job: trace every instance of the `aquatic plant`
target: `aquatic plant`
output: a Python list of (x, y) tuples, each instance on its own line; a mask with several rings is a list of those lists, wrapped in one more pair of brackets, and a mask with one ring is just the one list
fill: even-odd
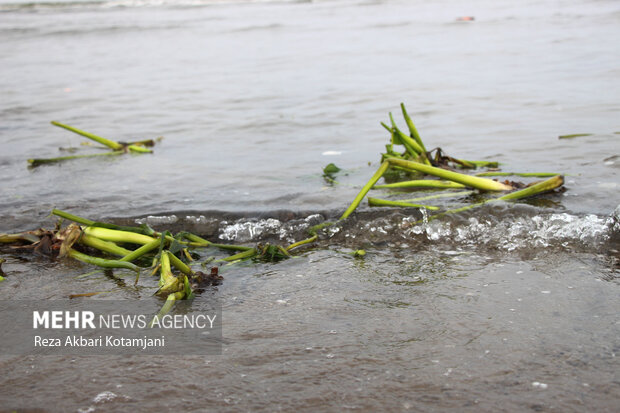
[(136, 141), (127, 143), (114, 141), (76, 128), (53, 120), (52, 124), (78, 134), (98, 143), (112, 150), (107, 152), (76, 155), (48, 158), (32, 158), (27, 160), (30, 167), (35, 167), (47, 164), (56, 163), (69, 160), (106, 156), (115, 156), (124, 154), (128, 152), (141, 153), (152, 153), (153, 151), (147, 147), (154, 147), (155, 141), (151, 139)]
[[(56, 209), (51, 212), (61, 220), (53, 231), (42, 229), (14, 234), (0, 234), (0, 243), (14, 243), (21, 249), (27, 249), (52, 256), (67, 257), (104, 269), (130, 270), (136, 274), (135, 285), (139, 282), (141, 272), (146, 271), (153, 275), (160, 273), (155, 295), (166, 300), (156, 317), (160, 317), (171, 309), (176, 301), (192, 299), (197, 291), (221, 282), (220, 268), (249, 260), (274, 262), (291, 258), (291, 250), (319, 241), (319, 231), (334, 225), (335, 221), (326, 221), (309, 229), (310, 237), (285, 246), (266, 243), (259, 243), (253, 246), (216, 243), (186, 231), (173, 234), (168, 231), (158, 232), (144, 224), (139, 226), (124, 226), (91, 220)], [(380, 123), (390, 133), (390, 140), (381, 156), (381, 164), (340, 217), (339, 221), (346, 220), (357, 208), (371, 190), (384, 190), (422, 188), (446, 192), (409, 199), (383, 199), (368, 196), (368, 204), (372, 207), (413, 208), (439, 212), (428, 217), (429, 220), (475, 208), (491, 202), (513, 201), (553, 191), (563, 185), (563, 176), (552, 173), (532, 173), (504, 172), (497, 170), (499, 163), (494, 161), (472, 161), (449, 156), (440, 147), (428, 151), (403, 103), (400, 106), (409, 134), (404, 133), (396, 124), (393, 115), (389, 113), (390, 125)], [(31, 166), (93, 156), (114, 156), (129, 152), (150, 153), (154, 142), (150, 140), (126, 143), (113, 141), (58, 122), (51, 122), (56, 126), (69, 130), (94, 141), (111, 150), (104, 153), (28, 160)], [(487, 196), (484, 200), (441, 211), (441, 206), (417, 203), (437, 199), (462, 198), (472, 195)], [(208, 274), (195, 269), (197, 262), (191, 257), (194, 250), (231, 251), (230, 255), (217, 259), (213, 256), (199, 264), (202, 268), (215, 263)], [(551, 177), (545, 181), (526, 184), (509, 181), (500, 182), (486, 176)], [(334, 175), (342, 170), (332, 163), (323, 168), (323, 177), (330, 183), (335, 183)], [(367, 254), (363, 249), (350, 253), (359, 258)], [(487, 171), (473, 174), (463, 172), (487, 167)], [(71, 224), (63, 228), (62, 220), (69, 220)], [(86, 293), (72, 296), (91, 296), (99, 293)], [(499, 193), (503, 195), (488, 198), (489, 194)], [(387, 179), (385, 183), (377, 185), (381, 178)], [(455, 193), (454, 189), (468, 189)], [(0, 267), (0, 282), (3, 274)]]
[[(533, 173), (503, 172), (493, 169), (472, 175), (457, 171), (456, 169), (498, 168), (499, 163), (494, 161), (472, 161), (456, 158), (446, 155), (441, 148), (434, 149), (435, 155), (426, 151), (425, 146), (411, 118), (406, 110), (405, 105), (401, 103), (401, 109), (410, 133), (408, 136), (398, 128), (390, 112), (389, 116), (392, 127), (380, 123), (390, 134), (390, 143), (386, 145), (386, 152), (381, 154), (381, 164), (375, 173), (362, 188), (351, 204), (339, 219), (344, 220), (352, 214), (371, 189), (420, 188), (430, 188), (440, 190), (470, 188), (481, 192), (507, 192), (507, 194), (487, 201), (502, 200), (514, 200), (537, 195), (560, 187), (563, 183), (563, 177), (555, 173)], [(414, 204), (412, 200), (390, 200), (368, 197), (368, 205), (374, 207), (414, 207), (429, 210), (440, 210), (438, 206)], [(554, 177), (546, 181), (539, 183), (524, 184), (517, 182), (500, 182), (496, 180), (485, 178), (487, 176)], [(439, 216), (448, 213), (453, 213), (486, 203), (485, 202), (441, 212)], [(377, 181), (386, 176), (398, 181), (377, 185)], [(330, 224), (324, 223), (311, 229), (312, 234)], [(398, 152), (394, 146), (403, 145), (404, 151)], [(517, 190), (524, 187), (525, 189), (514, 192), (508, 192)], [(418, 179), (410, 180), (411, 175)]]

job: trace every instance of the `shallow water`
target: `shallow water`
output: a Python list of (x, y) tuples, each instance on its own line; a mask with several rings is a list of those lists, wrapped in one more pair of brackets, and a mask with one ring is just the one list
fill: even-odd
[[(379, 153), (389, 138), (379, 124), (404, 100), (428, 147), (440, 146), (454, 157), (499, 160), (504, 170), (566, 173), (566, 191), (519, 204), (495, 204), (420, 226), (420, 211), (374, 211), (365, 206), (348, 221), (325, 232), (317, 247), (300, 252), (301, 257), (276, 264), (250, 263), (225, 270), (223, 284), (196, 298), (224, 302), (223, 355), (169, 359), (154, 357), (1, 357), (0, 400), (4, 408), (38, 408), (51, 411), (186, 410), (456, 410), (615, 411), (620, 401), (618, 228), (611, 216), (618, 203), (620, 75), (617, 63), (620, 8), (614, 1), (563, 1), (512, 5), (489, 2), (350, 1), (284, 2), (174, 1), (29, 2), (0, 0), (0, 183), (0, 232), (25, 230), (54, 223), (47, 215), (54, 206), (92, 219), (147, 222), (156, 227), (184, 228), (224, 242), (289, 242), (302, 238), (309, 225), (339, 215), (378, 166)], [(75, 279), (90, 269), (84, 265), (1, 251), (7, 276), (0, 290), (1, 298), (61, 299), (70, 294), (106, 289), (114, 299), (151, 299), (156, 281), (144, 277), (138, 287), (101, 275)], [(75, 161), (28, 170), (27, 158), (59, 156), (58, 147), (80, 147), (81, 137), (48, 124), (54, 119), (116, 140), (164, 137), (151, 155)], [(334, 186), (322, 179), (321, 169), (330, 161), (345, 169)], [(587, 137), (558, 141), (558, 134), (593, 133)], [(356, 260), (346, 252), (365, 247), (366, 258)], [(472, 15), (475, 22), (455, 22), (456, 17)], [(436, 205), (450, 206), (450, 200), (435, 200)]]

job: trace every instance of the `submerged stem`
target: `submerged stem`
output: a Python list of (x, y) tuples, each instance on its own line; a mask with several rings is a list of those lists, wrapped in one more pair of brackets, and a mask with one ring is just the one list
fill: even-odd
[(558, 173), (550, 173), (546, 172), (536, 173), (527, 173), (509, 172), (491, 171), (478, 173), (477, 172), (476, 176), (486, 177), (491, 176), (509, 176), (532, 177), (549, 177), (558, 176)]
[(491, 199), (470, 205), (446, 211), (429, 217), (429, 221), (435, 219), (436, 219), (448, 214), (453, 214), (476, 208), (491, 202), (515, 200), (521, 199), (548, 192), (562, 186), (564, 181), (562, 176), (558, 175), (547, 180), (536, 183), (523, 189), (506, 194), (500, 197)]
[(298, 247), (302, 245), (314, 242), (318, 239), (318, 235), (315, 234), (315, 235), (311, 237), (294, 243), (285, 248), (287, 252), (288, 251)]
[(33, 158), (27, 160), (31, 167), (36, 167), (41, 165), (59, 162), (76, 159), (97, 157), (106, 156), (111, 156), (120, 155), (124, 153), (123, 151), (116, 151), (99, 153), (78, 155), (65, 156), (61, 157), (49, 158)]
[(250, 250), (244, 251), (234, 255), (215, 261), (217, 262), (224, 261), (229, 262), (255, 257), (258, 253), (258, 252), (256, 248), (251, 248)]
[(122, 268), (132, 270), (139, 273), (140, 269), (139, 267), (132, 263), (123, 261), (103, 259), (101, 258), (89, 256), (71, 248), (70, 247), (67, 254), (71, 257), (80, 261), (106, 268)]
[(394, 201), (375, 198), (369, 197), (368, 202), (369, 206), (376, 207), (385, 207), (383, 206), (392, 207), (408, 207), (423, 208), (431, 210), (437, 210), (440, 208), (435, 206), (415, 204), (407, 202), (401, 201)]

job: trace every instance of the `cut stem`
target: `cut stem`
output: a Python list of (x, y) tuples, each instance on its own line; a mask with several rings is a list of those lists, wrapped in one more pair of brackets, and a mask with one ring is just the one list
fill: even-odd
[(56, 121), (52, 121), (51, 123), (56, 126), (66, 129), (80, 135), (95, 141), (112, 149), (116, 151), (123, 149), (123, 145), (118, 142), (107, 139), (82, 130), (76, 128), (71, 126), (60, 123)]
[(149, 236), (133, 232), (115, 230), (101, 227), (88, 227), (84, 229), (84, 233), (108, 241), (125, 243), (144, 244), (149, 244), (155, 239)]
[(455, 182), (449, 181), (445, 181), (433, 180), (427, 179), (429, 180), (415, 180), (398, 182), (387, 184), (379, 185), (375, 185), (373, 189), (405, 188), (416, 188), (420, 187), (427, 188), (439, 188), (437, 189), (456, 188), (458, 189), (466, 187), (463, 185)]
[(126, 261), (130, 262), (135, 260), (141, 257), (145, 254), (157, 248), (161, 245), (161, 239), (155, 239), (148, 243), (143, 245), (137, 249), (131, 252), (122, 258), (121, 257), (121, 261)]
[(255, 247), (250, 250), (244, 251), (234, 255), (215, 261), (216, 262), (220, 262), (222, 261), (229, 262), (246, 259), (251, 258), (257, 255), (259, 253), (258, 252)]
[(474, 193), (474, 191), (469, 191), (453, 192), (430, 195), (416, 198), (408, 199), (401, 200), (401, 202), (414, 202), (432, 199), (443, 198), (463, 196), (468, 196)]
[(64, 161), (84, 158), (88, 158), (106, 156), (113, 156), (120, 155), (124, 153), (123, 151), (113, 151), (109, 152), (97, 153), (91, 154), (75, 155), (67, 156), (52, 158), (33, 158), (27, 160), (31, 167), (36, 167), (41, 165), (55, 163)]
[(472, 164), (477, 168), (483, 167), (496, 168), (499, 166), (499, 162), (495, 161), (478, 161), (464, 160), (460, 160), (460, 161)]
[(564, 181), (563, 176), (557, 175), (547, 180), (539, 182), (517, 191), (509, 193), (498, 198), (495, 200), (515, 200), (524, 198), (536, 195), (553, 190), (563, 185)]
[(509, 193), (497, 198), (490, 199), (485, 201), (446, 211), (432, 216), (428, 218), (428, 221), (439, 218), (445, 215), (459, 213), (464, 211), (473, 209), (491, 202), (515, 200), (521, 199), (548, 192), (562, 186), (564, 181), (562, 176), (558, 175), (547, 180), (539, 182), (523, 189)]
[(362, 200), (368, 192), (371, 189), (387, 170), (390, 164), (388, 161), (384, 161), (375, 173), (358, 194), (352, 203), (343, 214), (339, 219), (341, 220), (345, 219), (358, 207)]
[(139, 145), (129, 145), (128, 144), (127, 149), (133, 152), (140, 153), (153, 153), (153, 151), (152, 150)]
[(168, 295), (164, 304), (158, 313), (149, 324), (149, 328), (152, 328), (154, 324), (158, 321), (172, 309), (174, 305), (176, 300), (182, 300), (184, 296), (184, 292), (175, 292), (177, 293), (172, 293)]
[(100, 239), (87, 234), (82, 234), (80, 241), (83, 244), (97, 249), (111, 254), (123, 257), (133, 252), (119, 246), (112, 242), (103, 240)]
[(487, 172), (476, 173), (476, 176), (486, 177), (491, 176), (510, 176), (531, 177), (549, 177), (558, 176), (558, 173), (549, 173), (545, 172), (537, 173), (528, 173), (508, 172), (491, 171)]
[(421, 158), (425, 164), (430, 165), (430, 162), (427, 157), (426, 152), (423, 147), (416, 140), (402, 132), (396, 125), (393, 118), (392, 113), (389, 114), (393, 130), (395, 134), (400, 140), (403, 144), (408, 150), (412, 156)]
[(184, 263), (177, 257), (175, 255), (168, 251), (168, 255), (171, 264), (184, 274), (188, 275), (192, 275), (194, 273), (193, 272), (189, 266)]
[(435, 176), (455, 182), (484, 191), (507, 191), (513, 189), (512, 187), (496, 181), (488, 179), (459, 173), (410, 161), (394, 158), (390, 158), (386, 161), (391, 165), (394, 165)]
[(291, 250), (300, 246), (303, 245), (314, 242), (318, 239), (318, 235), (315, 234), (315, 235), (311, 237), (294, 243), (285, 248), (287, 252), (288, 251)]
[(417, 130), (412, 120), (408, 114), (405, 107), (404, 103), (401, 103), (401, 108), (403, 116), (407, 124), (411, 136), (419, 145), (422, 149), (425, 154), (427, 152), (425, 147)]
[(94, 221), (74, 215), (67, 212), (56, 209), (52, 209), (52, 214), (75, 222), (84, 225), (89, 226), (95, 224), (95, 221)]
[(588, 133), (576, 133), (578, 134), (561, 135), (557, 138), (562, 139), (571, 139), (579, 137), (584, 137), (591, 136), (594, 134)]
[(417, 204), (401, 201), (394, 201), (375, 198), (369, 197), (368, 202), (369, 206), (374, 207), (406, 207), (425, 208), (431, 210), (438, 210), (439, 207), (427, 205), (423, 205)]
[(70, 247), (67, 254), (71, 257), (77, 260), (87, 263), (105, 268), (122, 268), (131, 270), (137, 272), (135, 273), (140, 273), (140, 268), (134, 264), (129, 262), (114, 260), (103, 259), (101, 258), (89, 256), (71, 248)]

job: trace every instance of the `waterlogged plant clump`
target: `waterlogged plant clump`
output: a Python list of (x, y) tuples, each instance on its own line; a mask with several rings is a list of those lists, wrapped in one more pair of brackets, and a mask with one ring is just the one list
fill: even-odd
[[(271, 262), (292, 257), (290, 250), (315, 241), (315, 236), (284, 247), (270, 244), (259, 244), (254, 247), (239, 245), (213, 243), (194, 234), (184, 231), (174, 235), (167, 231), (158, 233), (147, 225), (135, 226), (123, 226), (107, 223), (97, 222), (55, 209), (51, 213), (73, 223), (63, 228), (60, 223), (54, 230), (38, 230), (15, 234), (0, 234), (0, 242), (15, 244), (13, 248), (20, 250), (31, 250), (48, 256), (60, 258), (67, 257), (105, 269), (129, 270), (135, 274), (135, 285), (139, 282), (141, 273), (159, 274), (158, 288), (153, 295), (166, 299), (159, 316), (169, 311), (177, 300), (192, 299), (196, 293), (212, 285), (217, 285), (223, 280), (216, 265), (207, 274), (192, 267), (196, 263), (192, 257), (192, 251), (214, 249), (236, 252), (227, 257), (214, 261), (229, 265), (255, 258)], [(95, 293), (72, 295), (73, 296), (91, 296)], [(211, 261), (207, 260), (200, 267), (205, 266)]]
[[(318, 241), (318, 232), (329, 229), (336, 222), (326, 221), (310, 229), (310, 237), (286, 246), (260, 243), (254, 246), (223, 244), (211, 242), (197, 235), (184, 231), (174, 235), (167, 231), (157, 232), (144, 224), (140, 226), (123, 226), (93, 221), (55, 209), (51, 213), (74, 223), (64, 227), (59, 223), (54, 230), (41, 229), (17, 234), (0, 234), (0, 242), (15, 244), (14, 248), (56, 257), (69, 257), (101, 268), (130, 271), (136, 275), (135, 283), (139, 282), (141, 273), (159, 274), (158, 288), (153, 294), (166, 300), (158, 316), (167, 313), (177, 300), (188, 300), (203, 289), (221, 282), (220, 268), (251, 260), (274, 262), (291, 258), (291, 250)], [(419, 188), (430, 189), (441, 192), (409, 199), (387, 199), (368, 197), (369, 207), (419, 208), (428, 220), (470, 209), (490, 202), (513, 201), (555, 190), (563, 185), (563, 176), (553, 173), (519, 173), (498, 171), (498, 162), (460, 159), (447, 155), (440, 147), (428, 151), (405, 107), (401, 104), (402, 113), (409, 133), (405, 133), (397, 126), (390, 112), (390, 126), (381, 123), (390, 135), (390, 140), (381, 156), (381, 165), (340, 217), (339, 221), (347, 220), (370, 191)], [(45, 159), (32, 159), (28, 161), (32, 166), (84, 157), (107, 155), (119, 155), (127, 152), (150, 153), (151, 140), (126, 143), (112, 141), (57, 122), (51, 122), (55, 125), (77, 133), (103, 145), (112, 150), (104, 153)], [(232, 251), (231, 255), (218, 259), (210, 258), (199, 265), (206, 268), (210, 263), (218, 264), (205, 273), (196, 269), (196, 262), (192, 256), (195, 251), (209, 249)], [(437, 199), (469, 197), (476, 194), (477, 201), (457, 208), (443, 210), (432, 202)], [(502, 182), (487, 178), (492, 176), (547, 177), (547, 180), (527, 184), (506, 180)], [(323, 179), (335, 184), (334, 175), (342, 170), (330, 163), (323, 170)], [(357, 258), (364, 258), (366, 251), (359, 249), (350, 254)], [(99, 293), (73, 294), (84, 298)], [(481, 172), (467, 174), (480, 168), (486, 168)], [(385, 183), (377, 185), (381, 178)], [(3, 275), (0, 268), (0, 282)], [(431, 216), (427, 211), (436, 212)]]
[[(389, 114), (391, 125), (381, 124), (390, 134), (390, 143), (386, 145), (386, 152), (381, 154), (381, 165), (339, 219), (344, 220), (353, 213), (371, 189), (419, 188), (450, 191), (439, 196), (427, 196), (404, 200), (392, 200), (369, 197), (368, 204), (372, 207), (384, 207), (419, 208), (430, 211), (438, 211), (436, 215), (431, 215), (428, 219), (434, 219), (448, 213), (454, 213), (479, 206), (488, 202), (517, 200), (551, 191), (562, 186), (564, 181), (560, 174), (552, 173), (511, 173), (498, 171), (499, 162), (461, 159), (448, 156), (440, 147), (428, 152), (405, 106), (401, 104), (402, 113), (408, 128), (409, 135), (398, 128), (391, 113)], [(484, 201), (450, 210), (440, 211), (440, 207), (427, 204), (421, 204), (417, 201), (454, 196), (472, 195), (474, 191), (478, 193), (504, 193), (500, 196), (488, 198)], [(491, 176), (551, 177), (545, 181), (526, 184), (507, 180), (503, 182), (486, 177)], [(463, 173), (467, 170), (475, 170), (479, 168), (487, 168), (487, 170), (476, 174)], [(388, 184), (376, 185), (381, 178), (389, 180)], [(321, 228), (315, 228), (316, 231), (329, 225), (324, 223)]]

